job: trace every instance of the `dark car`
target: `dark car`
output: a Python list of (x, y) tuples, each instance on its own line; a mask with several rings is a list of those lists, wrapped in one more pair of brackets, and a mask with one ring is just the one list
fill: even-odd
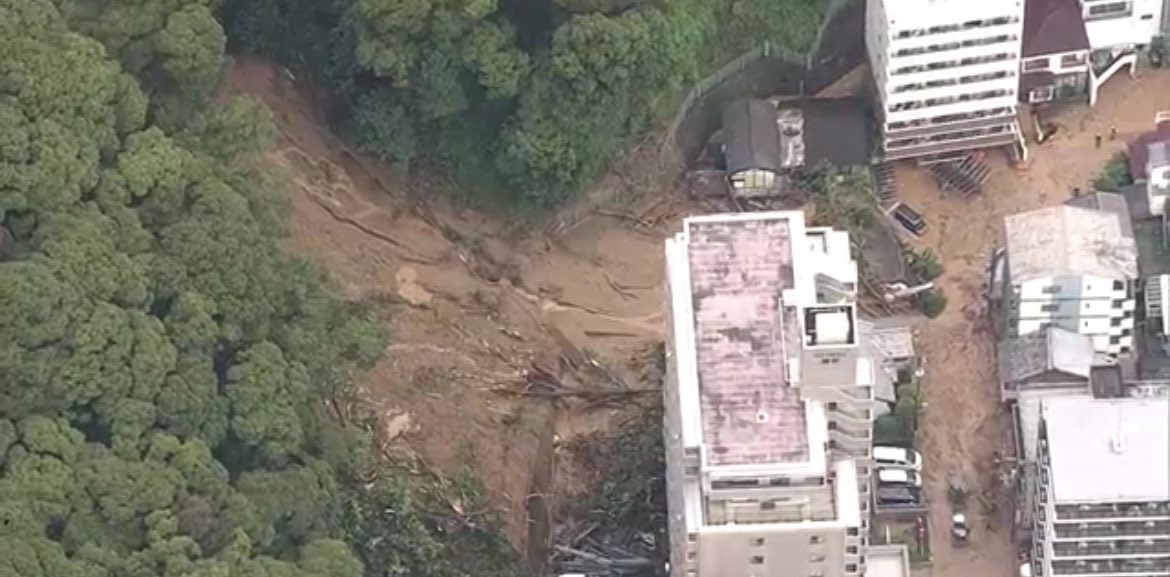
[(900, 203), (893, 211), (893, 218), (908, 231), (917, 236), (921, 236), (925, 231), (927, 227), (926, 222), (920, 214), (904, 203)]
[(921, 496), (919, 491), (913, 488), (907, 487), (882, 487), (877, 490), (877, 504), (887, 506), (891, 505), (896, 506), (910, 506), (919, 505), (921, 500)]

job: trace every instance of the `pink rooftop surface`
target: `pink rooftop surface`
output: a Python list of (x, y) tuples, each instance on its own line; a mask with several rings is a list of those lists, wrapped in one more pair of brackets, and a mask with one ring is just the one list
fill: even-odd
[(708, 463), (715, 466), (796, 462), (806, 460), (809, 454), (803, 406), (796, 391), (787, 386), (785, 378), (780, 302), (782, 291), (793, 286), (791, 228), (788, 219), (775, 218), (764, 220), (696, 221), (687, 222), (689, 263), (695, 316), (696, 360), (700, 392), (704, 442), (708, 447)]

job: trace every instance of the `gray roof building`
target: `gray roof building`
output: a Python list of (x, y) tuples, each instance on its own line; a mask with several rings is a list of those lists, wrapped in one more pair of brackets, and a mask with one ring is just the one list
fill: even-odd
[(1060, 205), (1008, 216), (1005, 220), (1005, 232), (1009, 271), (1013, 284), (1046, 277), (1077, 276), (1095, 276), (1111, 279), (1128, 280), (1137, 279), (1137, 250), (1128, 218), (1122, 218), (1114, 211), (1067, 205)]
[(1090, 377), (1095, 355), (1090, 337), (1055, 327), (1050, 327), (1045, 331), (1002, 341), (999, 346), (1000, 379), (1005, 383), (1018, 383), (1041, 377), (1058, 375), (1086, 380)]
[(1118, 192), (1104, 192), (1099, 191), (1079, 196), (1066, 201), (1066, 205), (1108, 212), (1117, 215), (1122, 234), (1128, 238), (1134, 238), (1134, 234), (1131, 211), (1126, 196)]
[(747, 170), (766, 170), (778, 173), (782, 167), (782, 154), (776, 107), (765, 100), (744, 99), (731, 102), (723, 110), (723, 129), (725, 133), (725, 145), (726, 171), (731, 174)]

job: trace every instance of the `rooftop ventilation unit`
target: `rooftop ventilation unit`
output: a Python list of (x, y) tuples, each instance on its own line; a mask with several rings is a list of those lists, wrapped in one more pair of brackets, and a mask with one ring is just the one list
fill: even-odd
[(843, 311), (836, 312), (824, 312), (816, 313), (814, 317), (814, 326), (813, 345), (837, 345), (848, 344), (851, 330), (849, 314)]

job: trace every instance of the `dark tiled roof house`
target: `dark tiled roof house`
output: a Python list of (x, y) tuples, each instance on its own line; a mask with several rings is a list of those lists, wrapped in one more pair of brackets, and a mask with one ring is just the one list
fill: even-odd
[(1020, 84), (1020, 97), (1022, 101), (1035, 103), (1081, 97), (1086, 93), (1088, 83), (1090, 46), (1080, 4), (1077, 0), (1026, 0), (1021, 57)]

